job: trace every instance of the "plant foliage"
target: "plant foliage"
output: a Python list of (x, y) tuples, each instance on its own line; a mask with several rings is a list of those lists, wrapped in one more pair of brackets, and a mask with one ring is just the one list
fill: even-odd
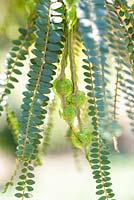
[[(72, 147), (76, 160), (78, 153), (77, 149), (81, 149), (85, 156), (92, 170), (93, 178), (96, 182), (96, 193), (98, 196), (98, 200), (107, 200), (116, 198), (112, 188), (112, 184), (110, 172), (110, 163), (109, 159), (110, 149), (110, 141), (113, 141), (115, 150), (119, 152), (118, 143), (118, 138), (121, 132), (118, 122), (120, 94), (124, 93), (126, 109), (129, 118), (132, 131), (134, 131), (134, 99), (134, 91), (133, 87), (134, 81), (134, 5), (128, 5), (128, 2), (124, 0), (76, 0), (72, 1), (68, 0), (43, 0), (26, 2), (26, 8), (28, 12), (28, 16), (26, 28), (19, 28), (20, 37), (13, 42), (13, 46), (7, 61), (6, 74), (1, 82), (0, 89), (0, 116), (6, 107), (7, 120), (10, 127), (17, 146), (16, 152), (17, 160), (17, 167), (14, 174), (9, 182), (5, 185), (5, 192), (9, 185), (13, 185), (14, 176), (20, 171), (19, 179), (16, 188), (15, 196), (23, 200), (32, 197), (33, 186), (35, 183), (34, 176), (34, 169), (36, 165), (41, 164), (40, 155), (46, 151), (49, 143), (52, 125), (52, 114), (55, 108), (56, 103), (55, 98), (50, 100), (50, 94), (57, 95), (60, 102), (60, 115), (66, 122), (69, 128), (66, 136)], [(21, 106), (21, 116), (19, 121), (11, 109), (8, 104), (8, 97), (19, 80), (18, 76), (24, 72), (29, 56), (30, 58), (30, 64), (26, 89), (23, 93), (23, 102)], [(79, 72), (79, 68), (83, 70), (85, 86), (86, 91), (82, 91), (79, 82), (83, 77)], [(111, 77), (113, 73), (115, 80), (114, 90), (111, 89)]]

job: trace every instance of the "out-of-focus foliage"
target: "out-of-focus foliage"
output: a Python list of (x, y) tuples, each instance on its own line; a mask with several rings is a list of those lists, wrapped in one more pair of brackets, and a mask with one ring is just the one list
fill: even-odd
[(4, 46), (9, 44), (11, 41), (11, 40), (16, 38), (18, 34), (18, 27), (23, 26), (26, 24), (27, 19), (29, 16), (30, 11), (34, 8), (36, 4), (35, 3), (37, 0), (0, 0), (0, 6), (1, 10), (0, 17), (0, 38), (1, 36), (0, 42), (0, 46), (4, 47)]
[(26, 19), (24, 17), (25, 13), (26, 15), (24, 0), (17, 0), (19, 1), (13, 0), (9, 0), (3, 1), (5, 0), (0, 0), (1, 13), (0, 16), (0, 36), (2, 39), (0, 41), (0, 45), (3, 46), (8, 43), (11, 39), (16, 38), (18, 26), (23, 25)]
[[(118, 123), (118, 116), (120, 112), (118, 105), (120, 99), (119, 91), (125, 94), (125, 103), (127, 109), (128, 119), (133, 120), (133, 102), (134, 93), (133, 89), (134, 81), (134, 50), (133, 46), (134, 42), (134, 28), (133, 24), (134, 14), (134, 5), (128, 5), (127, 1), (114, 0), (112, 1), (102, 0), (101, 2), (96, 0), (85, 1), (40, 0), (38, 4), (35, 0), (20, 2), (16, 4), (11, 3), (8, 9), (9, 16), (10, 9), (19, 6), (17, 10), (22, 10), (20, 24), (25, 24), (24, 28), (19, 28), (18, 40), (13, 40), (13, 46), (8, 57), (4, 75), (0, 85), (0, 116), (8, 104), (8, 97), (16, 86), (15, 84), (19, 82), (19, 76), (23, 74), (25, 70), (27, 59), (29, 62), (28, 83), (23, 94), (23, 101), (21, 105), (21, 116), (19, 120), (19, 125), (13, 112), (7, 109), (7, 117), (9, 125), (13, 130), (15, 140), (17, 134), (17, 146), (16, 153), (20, 168), (20, 172), (19, 181), (16, 188), (17, 192), (14, 196), (23, 199), (32, 197), (31, 192), (35, 183), (34, 178), (34, 172), (35, 165), (40, 164), (40, 156), (43, 145), (47, 146), (50, 139), (49, 135), (44, 134), (50, 134), (52, 124), (52, 113), (50, 107), (50, 103), (54, 95), (52, 87), (60, 102), (60, 108), (59, 113), (61, 118), (67, 123), (69, 130), (67, 134), (68, 139), (73, 147), (81, 149), (92, 169), (93, 177), (97, 183), (96, 190), (96, 194), (100, 195), (98, 200), (108, 200), (116, 196), (111, 188), (110, 161), (109, 162), (110, 146), (109, 141), (114, 143), (115, 150), (119, 152), (117, 139), (121, 133)], [(79, 88), (78, 77), (82, 76), (80, 74), (77, 65), (83, 67), (83, 75), (82, 79), (86, 86), (84, 91)], [(9, 17), (6, 16), (2, 31), (6, 33), (6, 37), (8, 37)], [(112, 65), (114, 68), (115, 85), (112, 90), (109, 88), (110, 78), (112, 75)], [(17, 25), (19, 20), (16, 13), (16, 17), (10, 19)], [(110, 63), (108, 57), (110, 51), (114, 60)], [(48, 119), (48, 129), (44, 130), (46, 119)], [(81, 60), (77, 58), (80, 52), (82, 56)], [(134, 123), (131, 122), (132, 132), (134, 129)], [(69, 77), (66, 71), (66, 68), (69, 72)], [(25, 14), (25, 20), (22, 18)], [(77, 45), (80, 47), (78, 51)]]

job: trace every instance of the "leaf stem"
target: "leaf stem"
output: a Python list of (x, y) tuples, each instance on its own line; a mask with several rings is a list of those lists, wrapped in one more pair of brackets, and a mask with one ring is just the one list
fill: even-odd
[(61, 69), (60, 76), (58, 76), (62, 79), (65, 75), (65, 68), (67, 65), (67, 39), (64, 44), (64, 47), (61, 61)]
[(76, 66), (74, 53), (73, 48), (73, 30), (69, 30), (68, 33), (68, 52), (70, 64), (71, 76), (71, 77), (73, 84), (73, 94), (75, 94), (76, 96), (78, 89), (77, 83), (76, 70)]

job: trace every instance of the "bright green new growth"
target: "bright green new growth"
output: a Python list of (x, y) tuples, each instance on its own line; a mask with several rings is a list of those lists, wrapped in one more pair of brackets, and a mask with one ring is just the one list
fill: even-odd
[(6, 109), (6, 113), (7, 121), (8, 125), (12, 132), (13, 136), (13, 138), (16, 144), (18, 143), (19, 128), (19, 123), (17, 118), (15, 114), (7, 104)]
[(71, 105), (66, 105), (63, 110), (63, 117), (68, 123), (72, 123), (74, 119), (76, 116), (76, 110), (75, 106)]
[[(71, 145), (76, 158), (78, 154), (77, 148), (82, 151), (92, 170), (93, 178), (96, 182), (96, 199), (101, 200), (115, 200), (115, 195), (111, 187), (112, 186), (109, 156), (110, 152), (109, 143), (113, 139), (115, 150), (119, 152), (118, 143), (118, 138), (121, 134), (120, 125), (118, 124), (119, 90), (125, 94), (125, 103), (132, 131), (134, 131), (134, 123), (133, 119), (134, 111), (134, 92), (133, 88), (134, 82), (134, 5), (128, 5), (127, 1), (113, 0), (114, 1), (100, 0), (93, 0), (89, 1), (85, 0), (32, 0), (26, 2), (26, 9), (28, 14), (27, 27), (19, 29), (19, 38), (13, 42), (13, 47), (11, 50), (10, 57), (7, 61), (7, 67), (6, 78), (0, 82), (0, 116), (5, 108), (8, 124), (12, 131), (14, 139), (17, 144), (17, 148), (16, 152), (17, 160), (16, 170), (8, 183), (5, 185), (4, 192), (14, 184), (14, 178), (18, 172), (20, 172), (16, 188), (17, 191), (15, 195), (17, 198), (23, 200), (31, 197), (35, 182), (34, 167), (41, 164), (41, 157), (43, 153), (46, 153), (50, 140), (52, 125), (52, 117), (55, 107), (55, 96), (50, 106), (50, 94), (54, 91), (60, 101), (60, 113), (61, 117), (68, 125), (67, 138)], [(26, 91), (23, 91), (23, 102), (21, 106), (21, 116), (19, 121), (12, 110), (8, 105), (8, 96), (12, 91), (19, 79), (18, 75), (23, 74), (26, 59), (31, 56), (30, 67), (28, 74), (28, 83), (26, 86)], [(82, 91), (78, 80), (83, 78), (79, 72), (79, 67), (83, 69), (85, 86), (86, 90)], [(115, 76), (115, 87), (113, 91), (109, 87), (111, 81), (110, 77), (113, 72), (113, 67)], [(111, 52), (114, 62), (109, 61), (109, 50)], [(69, 70), (69, 74), (65, 73)]]
[(72, 84), (70, 80), (65, 78), (63, 79), (58, 79), (53, 82), (55, 83), (53, 83), (56, 90), (57, 94), (63, 96), (61, 95), (65, 96), (68, 96), (72, 91)]
[(90, 131), (88, 131), (90, 130), (86, 128), (84, 129), (80, 132), (77, 133), (78, 137), (79, 140), (85, 145), (89, 145), (92, 139), (92, 135)]
[(82, 91), (77, 91), (77, 94), (70, 95), (67, 97), (67, 101), (69, 104), (73, 104), (75, 106), (80, 107), (84, 105), (82, 104), (84, 104), (86, 100), (85, 93)]
[(76, 3), (80, 1), (78, 0), (63, 0), (63, 1), (67, 6), (71, 6), (76, 4)]

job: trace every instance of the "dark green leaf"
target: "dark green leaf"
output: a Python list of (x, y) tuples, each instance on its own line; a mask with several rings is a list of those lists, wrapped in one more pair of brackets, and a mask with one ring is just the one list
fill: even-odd
[(18, 198), (20, 198), (24, 195), (20, 193), (16, 193), (15, 196)]
[(14, 87), (12, 83), (8, 83), (7, 86), (8, 88), (13, 89)]
[(13, 72), (16, 74), (21, 75), (23, 73), (21, 71), (17, 69), (13, 69)]
[(20, 82), (14, 77), (10, 77), (10, 80), (14, 82)]
[(100, 190), (95, 193), (98, 195), (102, 195), (104, 192), (104, 190)]
[(28, 185), (31, 185), (35, 184), (35, 181), (31, 180), (33, 179), (29, 179), (26, 181)]
[(106, 198), (107, 197), (103, 196), (98, 199), (99, 200), (106, 200)]
[(25, 193), (24, 196), (26, 198), (32, 198), (33, 196), (33, 195), (29, 193)]
[(17, 189), (15, 190), (22, 191), (24, 190), (24, 187), (19, 186), (15, 188)]
[(21, 45), (21, 41), (17, 40), (13, 40), (13, 44), (17, 45)]
[(33, 187), (29, 186), (27, 186), (27, 190), (30, 192), (31, 191), (33, 191)]

